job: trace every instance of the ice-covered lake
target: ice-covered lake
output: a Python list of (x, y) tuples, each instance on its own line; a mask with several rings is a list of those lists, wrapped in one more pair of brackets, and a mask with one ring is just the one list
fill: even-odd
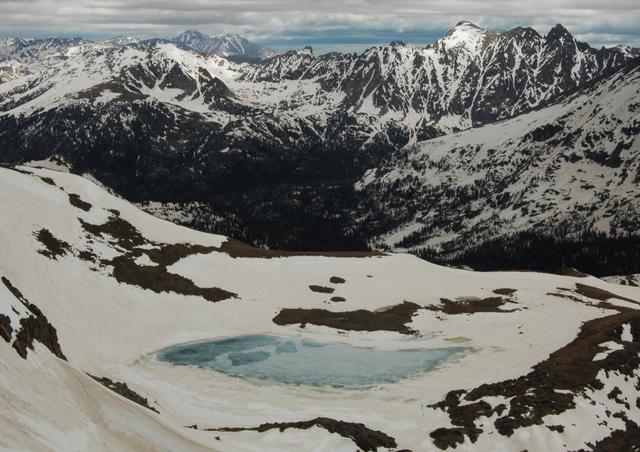
[(325, 385), (340, 387), (354, 387), (396, 382), (403, 378), (430, 370), (455, 355), (463, 353), (466, 349), (462, 347), (455, 347), (432, 349), (384, 350), (306, 340), (266, 335), (248, 335), (173, 346), (157, 353), (156, 358), (160, 361), (180, 365), (188, 365), (204, 367), (233, 376), (273, 380), (288, 384)]

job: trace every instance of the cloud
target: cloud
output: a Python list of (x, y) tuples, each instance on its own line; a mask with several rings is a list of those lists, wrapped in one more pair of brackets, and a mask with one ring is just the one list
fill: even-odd
[(607, 2), (591, 0), (394, 0), (270, 0), (0, 0), (0, 34), (22, 36), (76, 35), (97, 38), (121, 33), (144, 37), (172, 36), (188, 28), (194, 28), (213, 34), (240, 33), (280, 48), (314, 44), (328, 50), (344, 48), (348, 50), (361, 46), (383, 43), (393, 39), (400, 39), (421, 44), (431, 42), (460, 20), (469, 20), (490, 29), (503, 30), (518, 26), (532, 26), (543, 34), (556, 23), (563, 23), (571, 32), (595, 45), (622, 43), (637, 45), (640, 40), (640, 5), (638, 0), (611, 0)]

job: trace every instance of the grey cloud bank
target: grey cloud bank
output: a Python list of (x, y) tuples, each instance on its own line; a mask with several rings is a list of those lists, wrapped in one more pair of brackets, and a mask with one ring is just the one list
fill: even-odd
[(594, 45), (625, 44), (640, 46), (640, 3), (636, 0), (614, 0), (606, 2), (569, 0), (561, 1), (540, 0), (536, 1), (493, 0), (479, 2), (470, 0), (440, 1), (325, 0), (320, 2), (309, 0), (190, 0), (182, 1), (150, 0), (0, 0), (0, 35), (21, 36), (83, 36), (89, 38), (102, 38), (118, 34), (146, 37), (157, 36), (173, 36), (188, 28), (195, 28), (211, 34), (238, 33), (275, 48), (284, 49), (310, 44), (322, 50), (355, 50), (396, 39), (421, 44), (432, 42), (460, 20), (468, 20), (490, 29), (503, 30), (519, 26), (531, 26), (544, 35), (555, 23), (562, 23), (577, 37)]

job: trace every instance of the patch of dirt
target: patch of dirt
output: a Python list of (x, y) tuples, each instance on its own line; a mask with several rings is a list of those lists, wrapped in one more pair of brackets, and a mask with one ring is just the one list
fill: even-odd
[(112, 391), (142, 406), (159, 414), (159, 411), (155, 408), (149, 405), (148, 399), (129, 388), (127, 384), (122, 382), (116, 382), (106, 377), (98, 377), (90, 374), (86, 374)]
[(329, 294), (333, 293), (335, 290), (334, 288), (317, 285), (309, 285), (309, 289), (314, 292), (320, 293)]
[(372, 251), (352, 252), (346, 251), (324, 252), (288, 251), (263, 249), (259, 248), (255, 248), (249, 245), (234, 239), (228, 239), (216, 250), (225, 253), (234, 258), (274, 258), (304, 256), (313, 256), (328, 257), (349, 258), (380, 257), (387, 255), (378, 251)]
[(92, 206), (93, 205), (89, 203), (83, 200), (82, 200), (80, 196), (76, 194), (70, 193), (68, 196), (70, 204), (75, 207), (87, 212), (91, 210)]
[(334, 284), (343, 284), (347, 281), (345, 279), (337, 276), (333, 276), (330, 278), (330, 282)]
[(591, 286), (585, 285), (577, 282), (575, 292), (586, 297), (601, 301), (606, 301), (613, 298), (622, 300), (630, 302), (636, 304), (640, 305), (640, 302), (626, 297), (620, 296), (605, 290)]
[[(467, 437), (474, 443), (481, 432), (475, 425), (475, 420), (497, 411), (501, 405), (493, 407), (483, 397), (502, 397), (508, 400), (508, 405), (493, 423), (499, 434), (510, 437), (517, 429), (534, 425), (542, 425), (544, 416), (557, 415), (575, 407), (574, 397), (578, 394), (589, 398), (589, 390), (603, 390), (603, 383), (597, 379), (599, 371), (616, 372), (628, 377), (633, 377), (635, 371), (640, 365), (640, 310), (626, 310), (614, 315), (585, 322), (576, 338), (571, 343), (551, 354), (548, 359), (537, 364), (529, 374), (515, 379), (480, 386), (471, 390), (451, 391), (443, 401), (431, 406), (447, 413), (454, 427), (435, 429), (431, 436), (438, 448), (454, 447)], [(593, 361), (594, 356), (601, 351), (601, 343), (613, 341), (622, 345), (623, 349), (612, 351), (603, 360)], [(633, 342), (622, 342), (619, 337), (626, 323), (631, 325)], [(476, 408), (467, 408), (471, 404)]]
[(36, 239), (46, 248), (37, 251), (39, 253), (50, 259), (56, 260), (57, 258), (67, 254), (71, 249), (70, 244), (62, 240), (58, 239), (47, 229), (43, 228), (36, 232), (35, 235)]
[(44, 182), (48, 184), (53, 186), (57, 186), (52, 178), (41, 176), (38, 177)]
[(507, 408), (503, 405), (499, 405), (494, 408), (488, 403), (482, 400), (477, 402), (460, 405), (460, 396), (464, 395), (464, 390), (450, 391), (444, 400), (431, 406), (446, 411), (447, 411), (452, 423), (459, 427), (451, 428), (440, 428), (431, 432), (430, 436), (436, 446), (441, 449), (446, 449), (463, 443), (466, 435), (474, 444), (483, 431), (475, 427), (475, 419), (482, 416), (489, 417), (496, 413), (500, 414)]
[(323, 417), (319, 417), (309, 421), (274, 423), (266, 423), (254, 428), (229, 428), (207, 429), (207, 431), (237, 432), (242, 431), (249, 431), (264, 432), (276, 429), (282, 432), (291, 428), (305, 430), (315, 427), (319, 427), (324, 429), (331, 433), (337, 434), (351, 440), (363, 451), (375, 451), (379, 448), (395, 449), (397, 446), (395, 439), (380, 431), (369, 429), (364, 424), (341, 421)]
[(132, 224), (118, 216), (112, 214), (105, 224), (95, 225), (80, 219), (79, 220), (84, 230), (88, 233), (95, 236), (101, 236), (106, 239), (110, 238), (119, 246), (130, 251), (133, 247), (145, 245), (147, 241), (138, 230)]
[[(112, 275), (118, 282), (133, 285), (159, 293), (164, 292), (171, 292), (186, 295), (200, 296), (211, 302), (215, 302), (237, 297), (237, 294), (216, 287), (208, 288), (199, 287), (189, 279), (180, 275), (169, 272), (167, 267), (188, 256), (193, 254), (213, 252), (216, 248), (197, 245), (181, 244), (156, 244), (145, 239), (137, 228), (119, 216), (119, 212), (111, 211), (112, 215), (104, 224), (98, 225), (91, 224), (79, 219), (84, 230), (91, 236), (100, 236), (110, 241), (121, 248), (125, 253), (110, 260), (103, 260), (98, 263), (102, 266), (113, 266)], [(145, 254), (158, 265), (138, 265), (135, 260)], [(97, 258), (90, 253), (86, 253), (82, 258), (86, 260)], [(158, 247), (154, 249), (142, 249), (142, 245), (152, 245)]]
[(288, 308), (281, 310), (273, 320), (277, 325), (309, 324), (350, 331), (391, 331), (406, 334), (415, 334), (415, 331), (406, 326), (420, 306), (410, 302), (403, 303), (380, 311), (354, 310), (356, 311), (335, 312), (319, 309)]
[[(618, 452), (622, 451), (635, 452), (640, 452), (640, 426), (629, 420), (625, 420), (625, 429), (613, 431), (609, 436), (599, 441), (595, 445), (589, 444), (591, 452)], [(582, 448), (579, 452), (586, 452), (588, 451)]]
[(49, 349), (53, 354), (62, 359), (66, 360), (59, 343), (56, 329), (51, 325), (46, 317), (39, 308), (24, 297), (20, 290), (15, 287), (4, 275), (1, 279), (3, 283), (7, 288), (33, 315), (20, 319), (20, 328), (17, 332), (13, 347), (16, 351), (23, 359), (27, 359), (27, 349), (33, 350), (33, 342), (37, 341)]
[(216, 287), (208, 288), (202, 288), (194, 284), (191, 280), (180, 275), (168, 272), (166, 266), (162, 265), (154, 266), (137, 265), (131, 255), (123, 255), (115, 258), (107, 263), (113, 266), (113, 276), (118, 282), (137, 286), (141, 288), (151, 290), (157, 293), (166, 292), (172, 292), (184, 295), (200, 296), (209, 301), (216, 302), (231, 298), (236, 298), (237, 294), (232, 293)]
[(493, 290), (493, 293), (499, 295), (510, 296), (514, 295), (517, 291), (516, 289), (506, 288), (501, 288)]
[(181, 243), (169, 244), (160, 245), (158, 249), (148, 249), (143, 251), (152, 261), (160, 265), (166, 266), (170, 266), (182, 259), (191, 255), (198, 254), (206, 254), (217, 251), (217, 248), (198, 245), (193, 245)]
[(500, 308), (509, 301), (501, 297), (489, 297), (484, 299), (476, 298), (467, 298), (459, 299), (455, 301), (443, 298), (440, 300), (441, 304), (437, 306), (427, 306), (424, 308), (433, 311), (440, 312), (451, 315), (464, 314), (471, 314), (481, 312), (494, 312), (507, 313), (516, 311), (517, 309), (506, 310)]
[(575, 295), (575, 293), (571, 289), (563, 288), (557, 288), (563, 293), (548, 293), (547, 295), (566, 299), (589, 306), (594, 308), (607, 309), (619, 312), (623, 312), (634, 311), (634, 309), (626, 307), (613, 304), (605, 301), (601, 301), (596, 303), (585, 300)]
[(337, 296), (335, 296), (331, 298), (330, 301), (335, 302), (344, 302), (347, 300), (343, 297)]

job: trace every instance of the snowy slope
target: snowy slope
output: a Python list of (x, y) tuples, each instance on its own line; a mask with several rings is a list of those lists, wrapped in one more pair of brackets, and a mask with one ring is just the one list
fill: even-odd
[[(60, 38), (28, 39), (5, 37), (0, 37), (0, 65), (13, 64), (17, 63), (21, 65), (20, 75), (24, 75), (32, 73), (38, 73), (50, 66), (61, 62), (65, 60), (79, 48), (92, 45), (91, 41), (88, 41), (81, 38)], [(10, 79), (18, 77), (4, 77), (0, 74), (0, 84)]]
[(384, 166), (367, 172), (359, 187), (389, 206), (385, 214), (400, 220), (396, 226), (378, 237), (389, 247), (400, 249), (415, 247), (444, 247), (452, 253), (493, 238), (524, 230), (554, 231), (566, 224), (568, 232), (576, 233), (589, 229), (609, 234), (633, 233), (639, 231), (640, 194), (638, 190), (640, 170), (640, 142), (637, 135), (640, 130), (640, 66), (636, 64), (552, 105), (506, 121), (423, 142), (407, 148)]
[[(630, 440), (640, 420), (634, 407), (640, 342), (639, 290), (598, 280), (531, 273), (475, 273), (436, 266), (408, 255), (347, 257), (304, 255), (265, 258), (264, 252), (245, 248), (224, 237), (195, 232), (152, 217), (77, 175), (24, 167), (15, 169), (0, 168), (0, 236), (2, 240), (0, 302), (1, 403), (13, 408), (0, 413), (0, 447), (35, 449), (150, 450), (254, 450), (356, 450), (349, 437), (320, 428), (255, 431), (206, 432), (204, 428), (255, 427), (263, 423), (306, 421), (321, 416), (344, 422), (360, 423), (393, 437), (398, 449), (431, 450), (462, 444), (463, 450), (558, 450), (586, 448), (614, 434)], [(427, 373), (394, 383), (361, 390), (293, 386), (239, 379), (193, 367), (175, 367), (149, 359), (152, 352), (175, 343), (258, 332), (395, 350), (416, 347), (438, 348), (458, 343), (471, 348), (465, 355)], [(283, 308), (324, 309), (329, 311), (380, 310), (405, 301), (416, 303), (414, 316), (405, 318), (410, 328), (423, 335), (410, 338), (393, 331), (344, 331), (324, 326), (276, 325), (272, 319)], [(557, 369), (550, 357), (571, 353), (571, 346), (580, 350), (570, 362), (586, 370), (582, 373), (567, 369), (563, 378), (550, 381), (525, 376)], [(125, 383), (159, 413), (125, 400), (83, 373)], [(310, 284), (328, 284), (332, 275), (346, 280), (334, 290), (347, 301), (333, 304), (325, 294), (310, 291)], [(453, 414), (465, 391), (447, 395), (448, 391), (478, 389), (464, 420)], [(551, 412), (539, 411), (541, 397), (554, 400)], [(26, 360), (15, 352), (31, 337), (35, 349), (25, 348)], [(25, 326), (31, 322), (49, 326), (33, 329)], [(160, 278), (138, 279), (149, 271)], [(506, 391), (502, 395), (495, 393), (494, 383)], [(479, 304), (488, 307), (483, 313), (474, 310)], [(518, 409), (533, 410), (523, 418)], [(158, 281), (174, 281), (161, 288)], [(446, 310), (461, 307), (464, 313)]]

